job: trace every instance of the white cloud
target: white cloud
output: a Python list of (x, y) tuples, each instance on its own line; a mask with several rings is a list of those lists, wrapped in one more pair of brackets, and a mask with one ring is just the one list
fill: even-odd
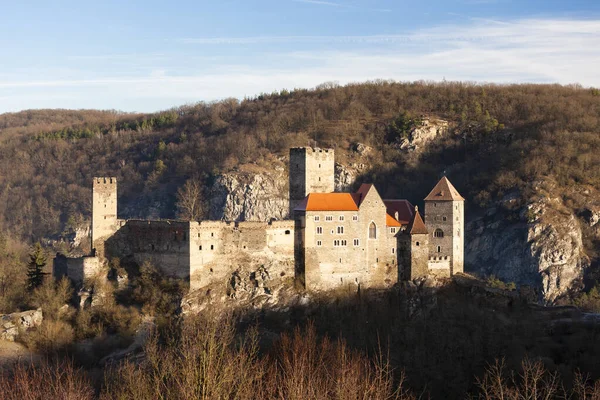
[[(150, 111), (192, 101), (249, 96), (282, 88), (311, 87), (326, 81), (353, 82), (371, 79), (420, 80), (461, 80), (505, 83), (516, 82), (537, 82), (580, 83), (586, 86), (600, 86), (600, 75), (596, 72), (600, 61), (600, 20), (567, 20), (531, 19), (512, 21), (474, 20), (467, 26), (441, 26), (401, 35), (347, 36), (295, 36), (240, 38), (187, 39), (186, 43), (204, 45), (283, 43), (293, 44), (299, 42), (313, 50), (264, 53), (250, 62), (246, 56), (227, 60), (227, 65), (217, 62), (186, 65), (184, 69), (156, 66), (144, 77), (123, 74), (96, 79), (80, 79), (0, 80), (0, 111), (34, 107), (95, 107)], [(20, 92), (18, 101), (8, 100), (5, 92)], [(64, 102), (55, 95), (69, 93)]]

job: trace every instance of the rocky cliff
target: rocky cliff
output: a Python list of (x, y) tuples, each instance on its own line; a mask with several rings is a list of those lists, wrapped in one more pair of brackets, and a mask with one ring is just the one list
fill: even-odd
[(562, 198), (552, 196), (554, 184), (547, 182), (537, 182), (532, 185), (535, 193), (523, 206), (519, 205), (520, 197), (516, 192), (508, 195), (488, 209), (484, 215), (471, 219), (467, 224), (466, 257), (467, 270), (496, 276), (505, 281), (514, 282), (521, 285), (528, 285), (538, 290), (540, 301), (551, 303), (568, 292), (582, 288), (585, 269), (590, 265), (590, 260), (584, 247), (582, 227), (580, 221), (572, 207), (566, 206)]

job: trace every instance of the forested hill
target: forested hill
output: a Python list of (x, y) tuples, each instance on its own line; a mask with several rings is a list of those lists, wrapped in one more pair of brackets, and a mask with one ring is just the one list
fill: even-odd
[[(554, 85), (479, 85), (464, 83), (407, 83), (376, 82), (343, 86), (325, 84), (313, 90), (283, 91), (240, 101), (233, 99), (181, 107), (155, 114), (130, 114), (111, 111), (40, 110), (0, 115), (0, 229), (27, 242), (57, 235), (90, 217), (91, 177), (105, 175), (118, 176), (121, 204), (152, 204), (154, 198), (168, 199), (160, 214), (164, 217), (174, 217), (174, 197), (177, 187), (190, 177), (198, 177), (208, 183), (215, 175), (247, 162), (268, 166), (273, 157), (286, 154), (290, 146), (313, 144), (336, 147), (341, 161), (345, 152), (358, 142), (373, 146), (374, 152), (367, 179), (376, 182), (383, 195), (419, 200), (442, 173), (446, 173), (469, 201), (470, 210), (485, 206), (518, 188), (525, 199), (531, 182), (551, 179), (556, 185), (556, 192), (562, 196), (575, 186), (600, 189), (600, 92), (595, 89)], [(422, 115), (439, 117), (450, 121), (451, 131), (419, 153), (402, 151), (396, 143), (418, 121)]]

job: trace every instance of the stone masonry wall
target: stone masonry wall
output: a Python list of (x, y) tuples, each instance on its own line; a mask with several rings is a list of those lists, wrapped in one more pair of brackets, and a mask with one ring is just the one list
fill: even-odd
[[(463, 202), (455, 201), (425, 201), (425, 223), (429, 233), (429, 250), (430, 260), (435, 261), (448, 261), (452, 273), (463, 272), (464, 236)], [(443, 233), (443, 237), (436, 237), (436, 232), (439, 228)]]
[(118, 228), (117, 211), (117, 179), (114, 177), (99, 177), (93, 178), (92, 197), (92, 246), (101, 257), (104, 253), (104, 240), (108, 238), (114, 234)]

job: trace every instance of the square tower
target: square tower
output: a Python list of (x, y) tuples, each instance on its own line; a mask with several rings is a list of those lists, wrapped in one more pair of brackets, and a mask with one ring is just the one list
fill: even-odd
[(446, 177), (443, 177), (425, 199), (425, 223), (429, 236), (429, 256), (434, 257), (439, 260), (449, 260), (450, 266), (450, 275), (464, 271), (464, 199)]
[(100, 256), (103, 256), (104, 246), (104, 241), (115, 233), (118, 229), (117, 212), (117, 179), (114, 177), (93, 177), (92, 196), (92, 214), (91, 243), (92, 249), (96, 249)]
[(335, 184), (335, 155), (333, 149), (325, 149), (308, 147), (290, 148), (289, 175), (289, 195), (290, 217), (293, 217), (293, 209), (310, 193), (327, 193), (334, 192)]

